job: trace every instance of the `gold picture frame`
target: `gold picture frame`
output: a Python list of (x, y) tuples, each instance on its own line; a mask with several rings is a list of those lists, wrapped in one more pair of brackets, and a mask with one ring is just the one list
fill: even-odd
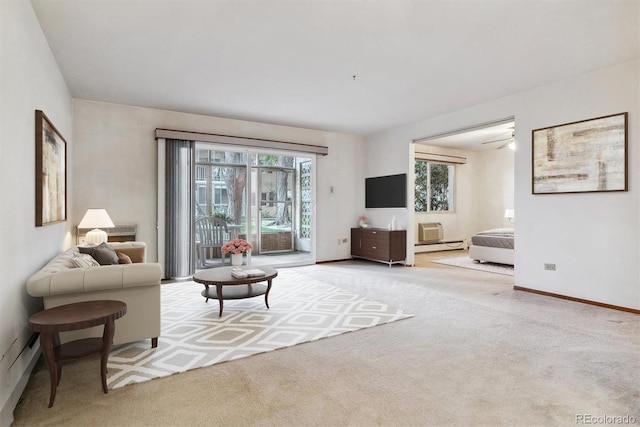
[(560, 125), (532, 130), (532, 194), (558, 194), (592, 192), (628, 191), (628, 181), (627, 112)]
[(67, 214), (66, 203), (67, 197), (66, 193), (67, 175), (66, 170), (67, 158), (66, 141), (41, 110), (35, 110), (35, 116), (36, 124), (35, 128), (36, 158), (35, 179), (36, 201), (36, 226), (42, 226), (66, 221)]

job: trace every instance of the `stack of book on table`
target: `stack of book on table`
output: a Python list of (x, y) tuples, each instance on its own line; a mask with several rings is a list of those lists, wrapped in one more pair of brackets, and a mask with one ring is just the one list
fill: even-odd
[(264, 276), (265, 272), (259, 269), (251, 269), (233, 268), (231, 271), (231, 275), (236, 278), (242, 278), (255, 277)]

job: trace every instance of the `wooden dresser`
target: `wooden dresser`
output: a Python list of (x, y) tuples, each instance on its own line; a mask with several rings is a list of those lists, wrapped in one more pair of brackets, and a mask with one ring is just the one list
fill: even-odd
[(351, 228), (351, 255), (355, 258), (359, 258), (391, 264), (400, 263), (404, 264), (406, 261), (406, 230), (392, 230), (373, 228)]

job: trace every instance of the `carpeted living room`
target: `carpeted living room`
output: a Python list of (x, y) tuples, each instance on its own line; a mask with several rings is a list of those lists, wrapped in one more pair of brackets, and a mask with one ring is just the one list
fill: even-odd
[[(638, 315), (513, 290), (513, 276), (446, 266), (403, 268), (372, 264), (361, 260), (286, 269), (282, 271), (308, 283), (329, 285), (402, 310), (412, 316), (402, 320), (271, 351), (176, 374), (113, 389), (104, 395), (97, 384), (99, 360), (80, 361), (65, 367), (54, 407), (46, 410), (49, 387), (46, 367), (40, 362), (15, 412), (15, 425), (207, 425), (211, 423), (229, 425), (571, 425), (579, 414), (635, 416), (638, 412), (637, 374), (629, 370), (638, 364)], [(238, 310), (266, 314), (263, 301), (256, 299), (241, 305)], [(117, 348), (110, 358), (110, 374), (118, 377), (119, 361)], [(279, 300), (286, 290), (274, 287), (271, 310), (279, 310)], [(148, 374), (163, 370), (172, 361), (164, 357)], [(200, 306), (217, 315), (203, 300), (195, 301)], [(169, 330), (167, 339), (176, 339)], [(200, 354), (194, 347), (191, 355)]]
[[(640, 223), (639, 170), (640, 108), (640, 3), (634, 0), (412, 1), (377, 2), (304, 0), (222, 1), (2, 0), (0, 4), (2, 199), (0, 218), (4, 280), (0, 292), (0, 426), (203, 425), (354, 426), (640, 424)], [(492, 238), (510, 246), (480, 248), (480, 241)]]

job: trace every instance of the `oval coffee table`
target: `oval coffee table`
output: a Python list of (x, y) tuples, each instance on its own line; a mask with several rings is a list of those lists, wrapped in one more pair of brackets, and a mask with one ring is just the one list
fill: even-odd
[[(268, 297), (272, 284), (272, 279), (276, 277), (278, 273), (274, 268), (265, 266), (255, 267), (248, 267), (239, 267), (246, 270), (251, 269), (257, 269), (262, 270), (265, 274), (260, 276), (241, 278), (237, 278), (231, 275), (232, 269), (237, 267), (222, 267), (198, 271), (193, 277), (193, 281), (205, 285), (205, 290), (200, 294), (207, 299), (218, 299), (219, 303), (219, 317), (221, 317), (223, 310), (223, 300), (251, 298), (256, 296), (265, 295), (265, 304), (269, 309)], [(259, 283), (267, 281), (267, 284)]]

